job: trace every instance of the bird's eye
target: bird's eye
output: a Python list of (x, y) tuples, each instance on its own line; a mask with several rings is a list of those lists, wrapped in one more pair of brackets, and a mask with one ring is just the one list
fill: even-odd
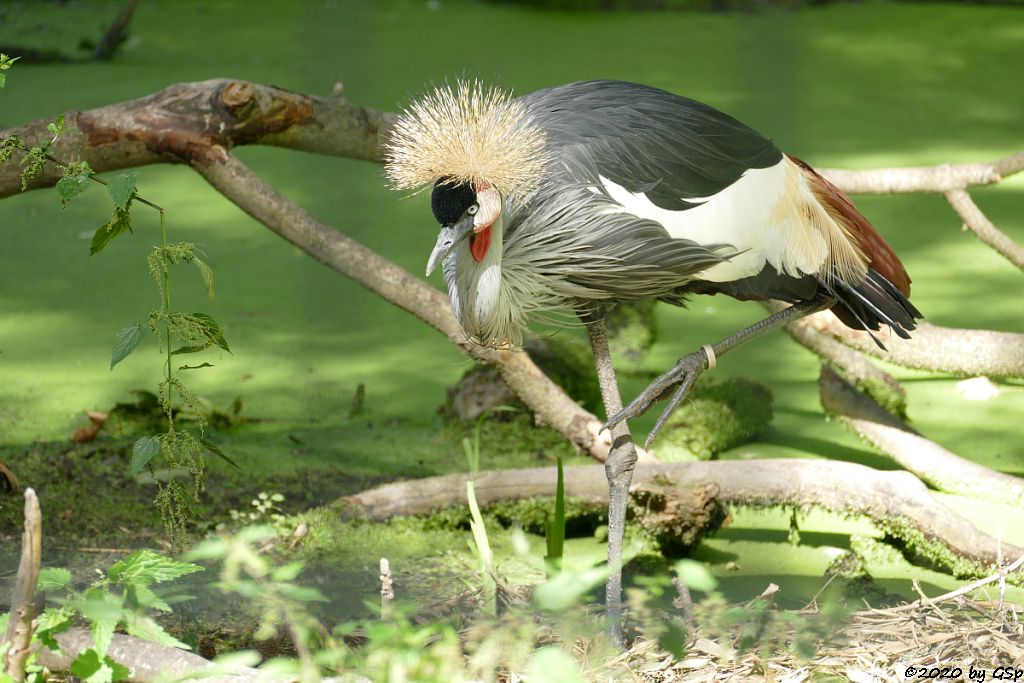
[(469, 206), (467, 210), (466, 210), (469, 215), (474, 215), (478, 212), (479, 208), (478, 204), (473, 204)]

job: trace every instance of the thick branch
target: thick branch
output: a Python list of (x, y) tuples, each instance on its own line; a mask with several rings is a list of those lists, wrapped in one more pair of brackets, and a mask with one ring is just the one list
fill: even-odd
[(819, 386), (822, 403), (826, 411), (838, 417), (841, 422), (895, 461), (902, 467), (920, 477), (924, 482), (941, 491), (1017, 505), (1024, 501), (1024, 479), (994, 471), (950, 452), (921, 435), (858, 391), (826, 366), (822, 370)]
[(975, 203), (967, 191), (958, 189), (946, 192), (945, 197), (964, 222), (965, 227), (970, 230), (983, 242), (991, 247), (1019, 268), (1024, 269), (1024, 248), (1017, 244), (993, 224)]
[(282, 195), (222, 148), (203, 155), (195, 169), (216, 189), (257, 220), (323, 264), (352, 279), (387, 300), (419, 318), (447, 336), (460, 350), (477, 360), (495, 366), (507, 384), (535, 414), (572, 441), (599, 459), (606, 458), (610, 445), (606, 436), (598, 436), (600, 421), (577, 404), (539, 370), (526, 353), (489, 349), (470, 343), (451, 310), (448, 300), (442, 293), (355, 241), (316, 219)]
[[(350, 104), (341, 96), (315, 97), (244, 81), (219, 79), (200, 82), (176, 84), (146, 97), (89, 110), (65, 112), (65, 129), (49, 152), (60, 160), (85, 160), (97, 173), (156, 163), (202, 161), (217, 148), (251, 144), (274, 145), (298, 150), (366, 160), (379, 160), (380, 134), (390, 125), (393, 115)], [(15, 135), (30, 145), (52, 136), (46, 126), (52, 119), (41, 119), (1, 133), (0, 137)], [(21, 192), (20, 168), (17, 163), (0, 164), (0, 198)], [(49, 164), (29, 185), (31, 189), (55, 185), (62, 170)]]
[(846, 192), (858, 194), (890, 194), (923, 192), (944, 193), (970, 187), (995, 183), (1024, 169), (1024, 150), (988, 163), (942, 164), (934, 166), (889, 168), (864, 170), (818, 169), (820, 173)]
[[(1009, 378), (1024, 378), (1024, 334), (974, 329), (949, 328), (920, 323), (909, 341), (884, 332), (876, 333), (886, 346), (887, 350), (880, 349), (866, 332), (850, 329), (829, 313), (818, 313), (790, 324), (795, 329), (804, 328), (827, 335), (858, 351), (901, 366), (938, 372), (948, 372), (973, 376), (980, 375)], [(769, 310), (781, 310), (786, 304), (770, 301)]]
[(24, 495), (25, 499), (24, 526), (21, 556), (12, 598), (10, 614), (6, 630), (2, 642), (4, 649), (2, 659), (4, 666), (3, 670), (15, 681), (23, 681), (25, 677), (25, 664), (31, 652), (30, 643), (34, 628), (33, 622), (38, 610), (34, 598), (40, 570), (41, 556), (41, 515), (37, 496), (32, 488), (27, 488)]
[[(858, 464), (800, 459), (694, 462), (649, 465), (640, 463), (636, 468), (632, 487), (714, 485), (722, 502), (750, 506), (812, 506), (843, 514), (859, 514), (868, 517), (882, 530), (906, 542), (913, 550), (960, 573), (981, 573), (996, 563), (999, 553), (997, 540), (985, 535), (933, 498), (922, 482), (909, 472), (880, 472)], [(347, 512), (378, 520), (405, 514), (416, 514), (453, 505), (464, 505), (466, 474), (457, 474), (396, 483), (340, 499), (337, 504)], [(486, 471), (474, 475), (474, 491), (481, 505), (501, 500), (513, 500), (552, 494), (556, 476), (555, 468)], [(596, 465), (565, 467), (565, 495), (593, 500), (607, 500), (607, 483), (603, 466)], [(1002, 544), (1003, 556), (1014, 557), (1024, 551)]]

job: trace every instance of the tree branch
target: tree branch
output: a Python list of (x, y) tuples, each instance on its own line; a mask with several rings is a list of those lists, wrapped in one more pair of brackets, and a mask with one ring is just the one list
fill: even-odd
[[(853, 463), (799, 459), (760, 460), (641, 464), (636, 467), (632, 489), (643, 487), (688, 487), (710, 484), (718, 489), (718, 499), (728, 504), (764, 507), (790, 506), (800, 508), (811, 506), (842, 514), (858, 514), (870, 518), (882, 531), (903, 541), (914, 552), (947, 567), (959, 575), (982, 575), (996, 564), (1000, 551), (998, 540), (982, 533), (932, 497), (925, 485), (910, 472), (881, 472)], [(343, 498), (334, 504), (347, 513), (378, 521), (403, 514), (418, 514), (454, 505), (464, 505), (465, 473), (395, 483)], [(498, 501), (551, 495), (555, 484), (555, 468), (484, 471), (473, 476), (475, 495), (482, 506)], [(565, 495), (584, 499), (606, 501), (608, 485), (602, 465), (565, 467)], [(1002, 554), (1013, 557), (1024, 551), (1003, 543)]]
[[(879, 349), (866, 332), (849, 328), (831, 314), (824, 312), (812, 315), (790, 324), (793, 329), (808, 329), (829, 336), (862, 353), (905, 367), (973, 376), (980, 375), (1008, 378), (1024, 378), (1024, 334), (986, 330), (949, 328), (920, 323), (909, 341), (892, 335), (878, 334), (888, 350)], [(765, 304), (769, 310), (776, 311), (786, 307), (784, 303), (773, 301)]]
[(127, 29), (139, 0), (128, 0), (114, 21), (99, 41), (92, 54), (92, 59), (99, 61), (110, 61), (127, 37)]
[(822, 405), (826, 411), (836, 416), (843, 424), (891, 458), (903, 468), (918, 476), (921, 480), (940, 491), (995, 501), (1017, 506), (1024, 502), (1024, 480), (1014, 476), (995, 471), (952, 453), (917, 432), (859, 392), (825, 365), (822, 369), (819, 384)]
[[(906, 417), (906, 392), (902, 385), (888, 373), (882, 370), (857, 351), (845, 345), (838, 340), (814, 329), (810, 326), (792, 323), (784, 328), (791, 338), (813, 352), (841, 373), (843, 377), (891, 413), (902, 417)], [(773, 311), (773, 306), (766, 302), (764, 307)]]
[[(366, 160), (379, 160), (381, 135), (390, 125), (394, 115), (350, 104), (341, 96), (315, 97), (249, 82), (226, 79), (176, 84), (143, 98), (83, 111), (65, 111), (65, 125), (61, 135), (48, 151), (54, 156), (67, 161), (84, 159), (96, 173), (158, 163), (180, 163), (201, 162), (216, 149), (255, 144), (279, 146), (302, 151)], [(30, 145), (53, 136), (46, 128), (51, 119), (41, 119), (0, 133), (0, 137), (16, 136)], [(20, 169), (16, 163), (0, 164), (0, 198), (21, 192)], [(61, 177), (62, 170), (48, 166), (29, 185), (29, 189), (53, 186)]]
[(466, 337), (452, 311), (447, 298), (439, 291), (350, 238), (316, 219), (303, 209), (290, 201), (225, 150), (219, 147), (206, 152), (194, 168), (217, 190), (258, 221), (323, 264), (350, 278), (395, 305), (419, 318), (445, 335), (462, 351), (476, 360), (495, 366), (507, 384), (538, 417), (595, 457), (603, 461), (611, 445), (607, 435), (599, 435), (600, 421), (581, 407), (539, 370), (525, 352), (491, 349), (472, 344)]
[(925, 192), (940, 193), (996, 183), (1009, 176), (1024, 170), (1024, 150), (987, 163), (943, 164), (932, 166), (902, 167), (862, 170), (818, 169), (820, 173), (845, 192), (856, 194), (892, 194)]
[(956, 189), (945, 192), (945, 197), (953, 208), (963, 220), (965, 228), (969, 229), (983, 242), (995, 250), (1019, 268), (1024, 270), (1024, 248), (1017, 244), (1001, 231), (990, 221), (976, 204), (966, 190)]

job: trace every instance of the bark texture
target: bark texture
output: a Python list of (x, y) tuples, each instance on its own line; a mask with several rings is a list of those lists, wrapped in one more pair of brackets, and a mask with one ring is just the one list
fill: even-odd
[[(920, 479), (906, 471), (881, 472), (853, 463), (807, 460), (765, 460), (638, 464), (634, 472), (632, 489), (665, 487), (686, 488), (703, 485), (716, 486), (718, 500), (729, 505), (815, 507), (843, 514), (861, 514), (920, 553), (960, 574), (984, 573), (1001, 556), (1016, 557), (1022, 550), (1003, 543), (1000, 551), (999, 541), (981, 532), (933, 497)], [(396, 483), (340, 499), (336, 504), (346, 515), (359, 515), (375, 521), (399, 515), (421, 514), (453, 505), (463, 505), (467, 475), (457, 474)], [(556, 468), (484, 471), (473, 476), (475, 494), (481, 505), (536, 496), (550, 496), (555, 486)], [(565, 467), (565, 495), (590, 500), (607, 501), (607, 482), (602, 465)]]
[(20, 560), (12, 597), (10, 615), (2, 642), (4, 649), (2, 658), (5, 672), (15, 681), (25, 681), (25, 664), (31, 652), (30, 645), (34, 629), (34, 621), (39, 610), (34, 597), (41, 566), (41, 514), (37, 495), (31, 487), (25, 490), (24, 527)]

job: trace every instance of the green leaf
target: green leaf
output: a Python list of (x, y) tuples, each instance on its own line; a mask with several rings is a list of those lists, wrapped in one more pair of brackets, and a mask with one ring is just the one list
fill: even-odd
[(202, 313), (191, 313), (192, 317), (197, 321), (209, 340), (227, 352), (231, 352), (220, 327), (216, 320), (210, 315)]
[(149, 585), (153, 583), (161, 583), (203, 570), (203, 567), (192, 563), (179, 561), (147, 549), (135, 552), (111, 566), (108, 572), (108, 577), (114, 582), (126, 585)]
[(208, 342), (201, 345), (194, 345), (182, 346), (172, 352), (172, 355), (195, 353), (202, 351), (213, 345), (213, 342)]
[(62, 114), (57, 117), (55, 121), (47, 124), (47, 129), (53, 136), (54, 141), (61, 133), (63, 129), (65, 121), (65, 116)]
[(554, 518), (547, 526), (546, 540), (547, 552), (545, 559), (554, 567), (559, 566), (563, 556), (565, 533), (564, 475), (562, 458), (557, 456), (557, 465), (556, 494), (555, 500)]
[(148, 616), (140, 615), (133, 615), (126, 621), (125, 628), (130, 635), (163, 645), (186, 650), (191, 649), (188, 645), (178, 640), (165, 631), (158, 623)]
[(6, 83), (6, 75), (4, 72), (9, 69), (13, 63), (20, 59), (20, 57), (10, 57), (6, 54), (0, 53), (0, 88), (4, 88)]
[(197, 257), (193, 256), (191, 260), (191, 263), (196, 266), (200, 273), (204, 283), (208, 296), (211, 301), (215, 299), (213, 279), (213, 270), (203, 260)]
[(105, 657), (113, 638), (114, 630), (122, 615), (119, 610), (115, 618), (99, 619), (93, 620), (92, 625), (92, 632), (93, 640), (96, 651)]
[(143, 609), (154, 609), (170, 613), (172, 609), (169, 604), (155, 593), (146, 585), (139, 583), (137, 584), (133, 583), (128, 585), (128, 594), (131, 602)]
[(105, 657), (104, 662), (112, 671), (112, 681), (116, 683), (120, 681), (124, 681), (130, 679), (132, 673), (131, 669), (113, 660), (109, 657)]
[(226, 555), (228, 548), (227, 544), (223, 539), (219, 538), (209, 538), (202, 541), (182, 556), (186, 559), (191, 560), (221, 559)]
[(242, 469), (233, 459), (228, 456), (215, 444), (204, 438), (199, 440), (203, 447), (212, 454), (226, 462), (241, 472)]
[(101, 672), (104, 668), (104, 663), (95, 649), (91, 648), (80, 653), (78, 657), (73, 661), (70, 667), (71, 673), (78, 678), (93, 683), (111, 683), (113, 671), (110, 671), (105, 675)]
[(327, 602), (327, 599), (318, 589), (290, 584), (281, 584), (278, 589), (282, 596), (288, 599), (300, 602)]
[(99, 228), (93, 236), (90, 247), (90, 256), (98, 253), (104, 249), (108, 243), (121, 234), (125, 232), (131, 231), (131, 221), (129, 211), (115, 207), (114, 213), (110, 221)]
[(122, 619), (124, 612), (123, 597), (105, 592), (97, 586), (86, 591), (83, 595), (72, 600), (67, 601), (66, 605), (79, 613), (92, 624), (92, 633), (95, 651), (101, 656), (105, 656), (113, 635), (115, 626)]
[(112, 353), (110, 367), (111, 369), (134, 351), (141, 339), (142, 325), (137, 323), (133, 323), (122, 328), (116, 333)]
[(603, 565), (576, 572), (565, 571), (537, 587), (534, 592), (534, 600), (541, 609), (552, 612), (560, 612), (580, 603), (586, 594), (606, 581), (608, 574), (608, 568)]
[(703, 563), (688, 559), (683, 559), (674, 564), (674, 571), (686, 587), (704, 592), (709, 592), (715, 589), (718, 583), (716, 578), (711, 574)]
[(305, 567), (305, 562), (298, 560), (278, 567), (271, 572), (271, 579), (275, 581), (284, 582), (294, 581)]
[(148, 436), (139, 438), (133, 446), (132, 456), (130, 466), (131, 475), (137, 475), (161, 449), (161, 442), (159, 436)]
[(583, 677), (575, 660), (563, 650), (555, 646), (547, 646), (539, 649), (534, 652), (526, 669), (526, 676), (531, 683), (583, 683)]
[(117, 175), (107, 186), (108, 192), (116, 207), (123, 211), (127, 211), (128, 207), (136, 188), (136, 182), (139, 174), (135, 170)]
[(203, 670), (202, 675), (205, 677), (209, 675), (225, 676), (235, 674), (243, 674), (243, 669), (250, 668), (257, 666), (263, 658), (256, 650), (239, 650), (217, 656), (212, 662), (212, 666)]
[(658, 643), (661, 648), (667, 651), (680, 660), (683, 659), (686, 652), (685, 646), (688, 639), (688, 632), (675, 622), (670, 621), (665, 624), (665, 629), (658, 637)]
[(184, 365), (179, 367), (178, 369), (183, 371), (186, 370), (192, 370), (206, 368), (211, 367), (215, 367), (214, 365), (207, 362), (205, 362), (198, 365), (193, 366), (189, 365)]
[(41, 644), (59, 654), (60, 648), (54, 636), (58, 633), (68, 630), (71, 626), (73, 611), (67, 607), (58, 608), (47, 608), (36, 620), (36, 627), (35, 636)]
[(62, 177), (57, 183), (56, 188), (61, 201), (62, 206), (66, 206), (69, 201), (86, 191), (91, 184), (88, 175), (78, 175), (70, 174)]
[(70, 583), (72, 578), (71, 572), (63, 568), (50, 567), (41, 569), (39, 573), (36, 589), (37, 592), (62, 589)]

